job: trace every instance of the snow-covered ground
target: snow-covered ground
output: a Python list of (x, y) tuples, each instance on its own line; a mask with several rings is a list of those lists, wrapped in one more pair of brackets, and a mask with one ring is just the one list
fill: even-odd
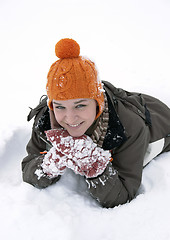
[(103, 240), (152, 240), (170, 240), (170, 234), (169, 226), (170, 220), (170, 153), (166, 153), (156, 158), (144, 169), (142, 184), (137, 197), (131, 202), (113, 209), (103, 209), (88, 195), (84, 181), (81, 177), (68, 170), (58, 183), (44, 190), (39, 190), (22, 181), (21, 169), (20, 165), (22, 158), (26, 155), (25, 146), (29, 139), (33, 122), (27, 124), (26, 119), (30, 107), (34, 107), (38, 102), (41, 95), (45, 93), (46, 76), (50, 66), (56, 59), (54, 52), (54, 44), (63, 37), (69, 37), (75, 39), (81, 46), (81, 55), (87, 56), (96, 62), (101, 78), (110, 81), (118, 87), (124, 88), (130, 91), (140, 91), (159, 98), (170, 106), (170, 22), (170, 2), (166, 0), (122, 0), (118, 1), (114, 0), (47, 0), (7, 0), (0, 2), (0, 64), (1, 90), (0, 99), (1, 107), (0, 132), (0, 239), (51, 240), (59, 239), (66, 240), (84, 240), (88, 239)]

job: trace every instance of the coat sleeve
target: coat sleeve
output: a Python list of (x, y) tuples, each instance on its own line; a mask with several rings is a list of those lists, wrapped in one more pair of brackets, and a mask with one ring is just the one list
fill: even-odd
[(35, 129), (33, 127), (31, 139), (30, 140), (26, 147), (28, 155), (23, 159), (22, 163), (22, 167), (23, 181), (24, 181), (38, 188), (43, 188), (47, 187), (52, 184), (58, 181), (60, 177), (60, 176), (54, 178), (50, 178), (44, 173), (43, 173), (41, 165), (43, 161), (44, 155), (39, 153), (43, 151), (46, 149), (46, 144), (39, 138), (37, 133), (33, 130)]
[(109, 163), (106, 169), (103, 174), (96, 178), (92, 179), (85, 179), (88, 184), (88, 188), (90, 193), (102, 206), (107, 208), (114, 207), (118, 205), (126, 203), (134, 198), (141, 183), (143, 164), (144, 157), (149, 143), (149, 131), (143, 120), (138, 117), (136, 119), (134, 116), (133, 120), (126, 123), (126, 129), (128, 129), (128, 139), (122, 146), (117, 149), (113, 155), (113, 159), (112, 163)]

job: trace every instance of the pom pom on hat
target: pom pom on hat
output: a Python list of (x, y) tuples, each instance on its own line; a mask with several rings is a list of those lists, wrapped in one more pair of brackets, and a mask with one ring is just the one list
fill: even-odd
[(61, 39), (55, 46), (55, 52), (57, 57), (61, 59), (68, 58), (77, 58), (79, 56), (80, 52), (80, 47), (78, 43), (74, 40), (73, 39), (65, 38), (66, 39)]

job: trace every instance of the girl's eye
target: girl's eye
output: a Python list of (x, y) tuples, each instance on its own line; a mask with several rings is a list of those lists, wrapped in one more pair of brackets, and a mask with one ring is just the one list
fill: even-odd
[(82, 108), (87, 106), (83, 104), (82, 104), (80, 104), (75, 107), (77, 108)]
[(65, 109), (65, 107), (61, 106), (57, 106), (54, 108), (59, 109)]

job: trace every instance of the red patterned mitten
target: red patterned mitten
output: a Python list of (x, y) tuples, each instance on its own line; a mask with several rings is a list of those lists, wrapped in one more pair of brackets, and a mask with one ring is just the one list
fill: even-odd
[(88, 177), (86, 178), (91, 178), (96, 177), (104, 172), (105, 169), (111, 158), (111, 155), (109, 151), (106, 151), (96, 145), (89, 136), (85, 135), (84, 135), (80, 137), (73, 137), (68, 134), (66, 130), (62, 130), (54, 129), (55, 130), (50, 130), (46, 132), (49, 141), (51, 141), (54, 147), (66, 157), (65, 163), (67, 167), (72, 169), (76, 174), (78, 174)]
[(66, 130), (62, 129), (51, 129), (53, 130), (49, 130), (45, 132), (47, 137), (47, 138), (58, 151), (59, 152), (67, 154), (72, 149), (73, 145), (73, 140), (72, 142), (73, 137), (69, 135), (69, 134)]
[(50, 150), (45, 156), (41, 165), (43, 169), (43, 172), (47, 174), (49, 178), (57, 177), (59, 175), (63, 175), (66, 169), (66, 161), (65, 163), (66, 157), (59, 152), (53, 147)]

